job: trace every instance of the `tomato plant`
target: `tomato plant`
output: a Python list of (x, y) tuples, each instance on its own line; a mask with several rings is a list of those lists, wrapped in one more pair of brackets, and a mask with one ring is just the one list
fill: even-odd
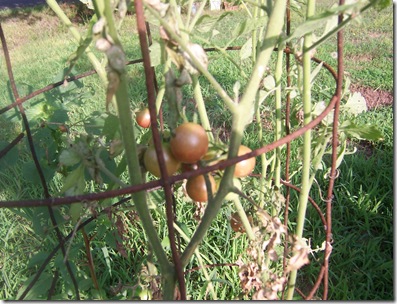
[[(234, 176), (237, 177), (244, 177), (250, 174), (253, 170), (255, 166), (256, 162), (256, 161), (255, 157), (254, 157), (241, 161), (235, 165), (235, 169)], [(252, 151), (251, 149), (246, 146), (242, 145), (239, 148), (238, 152), (238, 156), (239, 156), (243, 155)]]
[(148, 108), (145, 108), (138, 112), (137, 112), (136, 116), (136, 120), (137, 124), (143, 128), (149, 128), (150, 126), (151, 121), (150, 118), (150, 113)]
[[(157, 177), (160, 177), (161, 175), (160, 169), (155, 149), (154, 145), (150, 145), (147, 149), (144, 154), (144, 165), (147, 170), (148, 171)], [(171, 152), (168, 144), (163, 144), (162, 149), (168, 175), (171, 175), (178, 171), (180, 167), (180, 162), (174, 158)]]
[[(227, 201), (231, 201), (238, 197), (239, 195), (237, 193), (233, 192), (229, 192), (225, 197), (226, 202)], [(237, 178), (233, 178), (233, 183), (236, 188), (240, 190), (242, 189), (242, 185), (240, 180)]]
[[(199, 202), (204, 202), (208, 200), (208, 195), (204, 175), (200, 175), (191, 178), (187, 180), (186, 189), (187, 193), (192, 200)], [(208, 175), (212, 190), (213, 194), (216, 190), (216, 183), (214, 179), (211, 175)]]
[(190, 164), (195, 163), (203, 157), (207, 153), (209, 141), (206, 132), (202, 126), (194, 123), (183, 123), (175, 129), (174, 136), (171, 137), (170, 144), (171, 150), (176, 159), (177, 159), (181, 162)]

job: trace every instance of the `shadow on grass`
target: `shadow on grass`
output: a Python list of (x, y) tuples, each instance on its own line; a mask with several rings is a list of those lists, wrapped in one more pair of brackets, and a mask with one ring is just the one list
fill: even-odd
[[(38, 4), (40, 5), (19, 7), (11, 6), (8, 8), (1, 10), (0, 8), (0, 18), (2, 23), (16, 19), (26, 20), (28, 25), (33, 25), (37, 22), (42, 21), (42, 19), (49, 15), (51, 16), (55, 16), (55, 13), (49, 8), (47, 4)], [(83, 3), (77, 0), (65, 0), (61, 1), (57, 1), (66, 14), (71, 20), (74, 23), (79, 23), (84, 24), (93, 14), (93, 12), (86, 7)]]

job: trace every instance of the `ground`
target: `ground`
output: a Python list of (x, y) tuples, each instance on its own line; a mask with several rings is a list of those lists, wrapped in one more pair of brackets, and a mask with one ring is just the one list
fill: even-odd
[(362, 87), (355, 85), (352, 84), (350, 88), (351, 92), (360, 92), (365, 99), (369, 110), (375, 109), (384, 106), (389, 106), (393, 105), (393, 97), (392, 93), (385, 91), (379, 90), (375, 90), (371, 88), (367, 87)]

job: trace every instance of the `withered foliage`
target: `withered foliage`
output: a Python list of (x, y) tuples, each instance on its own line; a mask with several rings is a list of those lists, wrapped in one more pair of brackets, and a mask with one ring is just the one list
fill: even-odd
[(291, 247), (292, 248), (286, 269), (283, 270), (279, 265), (282, 265), (284, 242), (287, 236), (287, 228), (278, 217), (272, 217), (264, 209), (258, 208), (257, 214), (258, 220), (257, 224), (253, 229), (256, 235), (255, 241), (252, 241), (247, 249), (245, 257), (240, 256), (236, 264), (239, 264), (239, 271), (240, 285), (244, 294), (247, 296), (251, 295), (253, 300), (278, 300), (280, 293), (284, 290), (288, 277), (289, 272), (300, 268), (309, 262), (308, 255), (310, 251), (304, 240), (299, 239), (296, 237), (290, 237)]

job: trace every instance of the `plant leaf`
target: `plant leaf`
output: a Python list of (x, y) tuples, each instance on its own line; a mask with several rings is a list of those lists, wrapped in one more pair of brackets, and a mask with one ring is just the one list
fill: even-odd
[(367, 124), (365, 125), (357, 125), (350, 121), (351, 120), (346, 120), (348, 121), (343, 122), (340, 128), (341, 131), (346, 133), (348, 136), (359, 139), (376, 141), (383, 140), (383, 134), (375, 127), (377, 126)]
[(87, 34), (86, 38), (81, 40), (79, 45), (76, 51), (69, 56), (68, 61), (69, 66), (67, 70), (65, 71), (64, 75), (64, 79), (68, 78), (67, 77), (70, 73), (79, 59), (84, 53), (91, 43), (93, 39), (93, 33), (92, 29), (94, 25), (97, 21), (97, 16), (93, 15), (88, 26)]
[(354, 92), (349, 98), (346, 103), (346, 104), (342, 106), (350, 113), (354, 115), (357, 115), (368, 110), (365, 98), (362, 96), (360, 92)]
[(77, 152), (72, 149), (66, 149), (62, 151), (59, 157), (59, 162), (61, 165), (70, 166), (71, 166), (75, 165), (81, 161), (81, 159)]
[(252, 53), (252, 40), (250, 37), (244, 44), (241, 48), (239, 53), (240, 55), (240, 59), (242, 60), (246, 60), (244, 59), (250, 58), (250, 57)]

